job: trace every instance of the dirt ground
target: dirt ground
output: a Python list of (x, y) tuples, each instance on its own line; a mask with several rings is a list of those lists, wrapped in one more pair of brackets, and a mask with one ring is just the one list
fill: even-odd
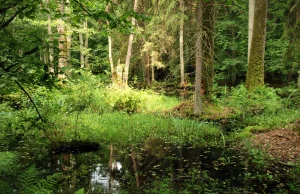
[(253, 143), (258, 146), (260, 146), (263, 150), (264, 151), (269, 154), (274, 158), (286, 163), (289, 162), (300, 162), (300, 134), (298, 129), (300, 128), (300, 120), (285, 128), (277, 129), (262, 133), (254, 134)]

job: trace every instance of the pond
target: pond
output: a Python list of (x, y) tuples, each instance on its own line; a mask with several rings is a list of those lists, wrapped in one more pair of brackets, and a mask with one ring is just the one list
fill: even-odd
[(282, 165), (274, 164), (270, 165), (260, 164), (260, 158), (253, 158), (251, 154), (242, 152), (232, 145), (227, 145), (226, 149), (220, 148), (184, 146), (165, 143), (159, 140), (152, 140), (139, 146), (134, 147), (122, 148), (111, 145), (102, 147), (99, 151), (79, 153), (52, 153), (43, 160), (38, 167), (46, 170), (50, 170), (51, 173), (62, 172), (62, 179), (57, 190), (57, 193), (71, 194), (83, 187), (86, 193), (264, 193), (273, 192), (278, 189), (288, 189), (287, 180), (284, 173), (288, 168)]

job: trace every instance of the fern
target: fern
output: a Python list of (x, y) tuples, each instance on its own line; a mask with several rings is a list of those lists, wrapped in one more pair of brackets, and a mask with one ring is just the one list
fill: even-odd
[(51, 194), (55, 188), (57, 184), (57, 180), (60, 176), (62, 174), (58, 173), (48, 176), (44, 179), (40, 179), (40, 174), (36, 167), (32, 166), (26, 170), (22, 175), (20, 175), (19, 179), (21, 183), (21, 189), (20, 189), (22, 194)]
[(13, 189), (5, 182), (1, 180), (0, 181), (0, 193), (3, 194), (12, 194), (13, 193)]
[(36, 168), (37, 167), (31, 166), (25, 172), (20, 175), (19, 179), (21, 184), (21, 188), (23, 189), (26, 194), (27, 192), (27, 190), (34, 186), (38, 182), (40, 174)]

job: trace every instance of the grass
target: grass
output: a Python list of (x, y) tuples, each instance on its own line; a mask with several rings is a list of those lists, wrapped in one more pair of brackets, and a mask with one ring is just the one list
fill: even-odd
[[(208, 123), (202, 123), (187, 119), (169, 118), (164, 117), (147, 113), (128, 114), (120, 112), (113, 112), (100, 115), (96, 115), (91, 113), (85, 113), (65, 115), (65, 117), (56, 117), (56, 123), (60, 125), (56, 130), (60, 134), (64, 134), (64, 136), (52, 137), (56, 140), (60, 138), (70, 140), (78, 138), (86, 140), (108, 144), (112, 143), (113, 144), (126, 146), (134, 144), (139, 144), (144, 142), (148, 139), (160, 139), (165, 142), (180, 144), (190, 144), (202, 146), (206, 145), (215, 146), (223, 144), (222, 135), (220, 129)], [(62, 118), (59, 121), (58, 118)]]

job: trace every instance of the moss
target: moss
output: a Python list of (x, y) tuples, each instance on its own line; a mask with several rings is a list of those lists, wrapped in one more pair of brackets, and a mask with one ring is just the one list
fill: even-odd
[(266, 22), (267, 4), (266, 0), (262, 0), (260, 1), (255, 1), (255, 8), (254, 21), (252, 38), (251, 43), (251, 47), (249, 55), (248, 68), (246, 82), (246, 86), (249, 92), (253, 91), (255, 88), (262, 87), (264, 84), (264, 58), (265, 46), (266, 26)]

